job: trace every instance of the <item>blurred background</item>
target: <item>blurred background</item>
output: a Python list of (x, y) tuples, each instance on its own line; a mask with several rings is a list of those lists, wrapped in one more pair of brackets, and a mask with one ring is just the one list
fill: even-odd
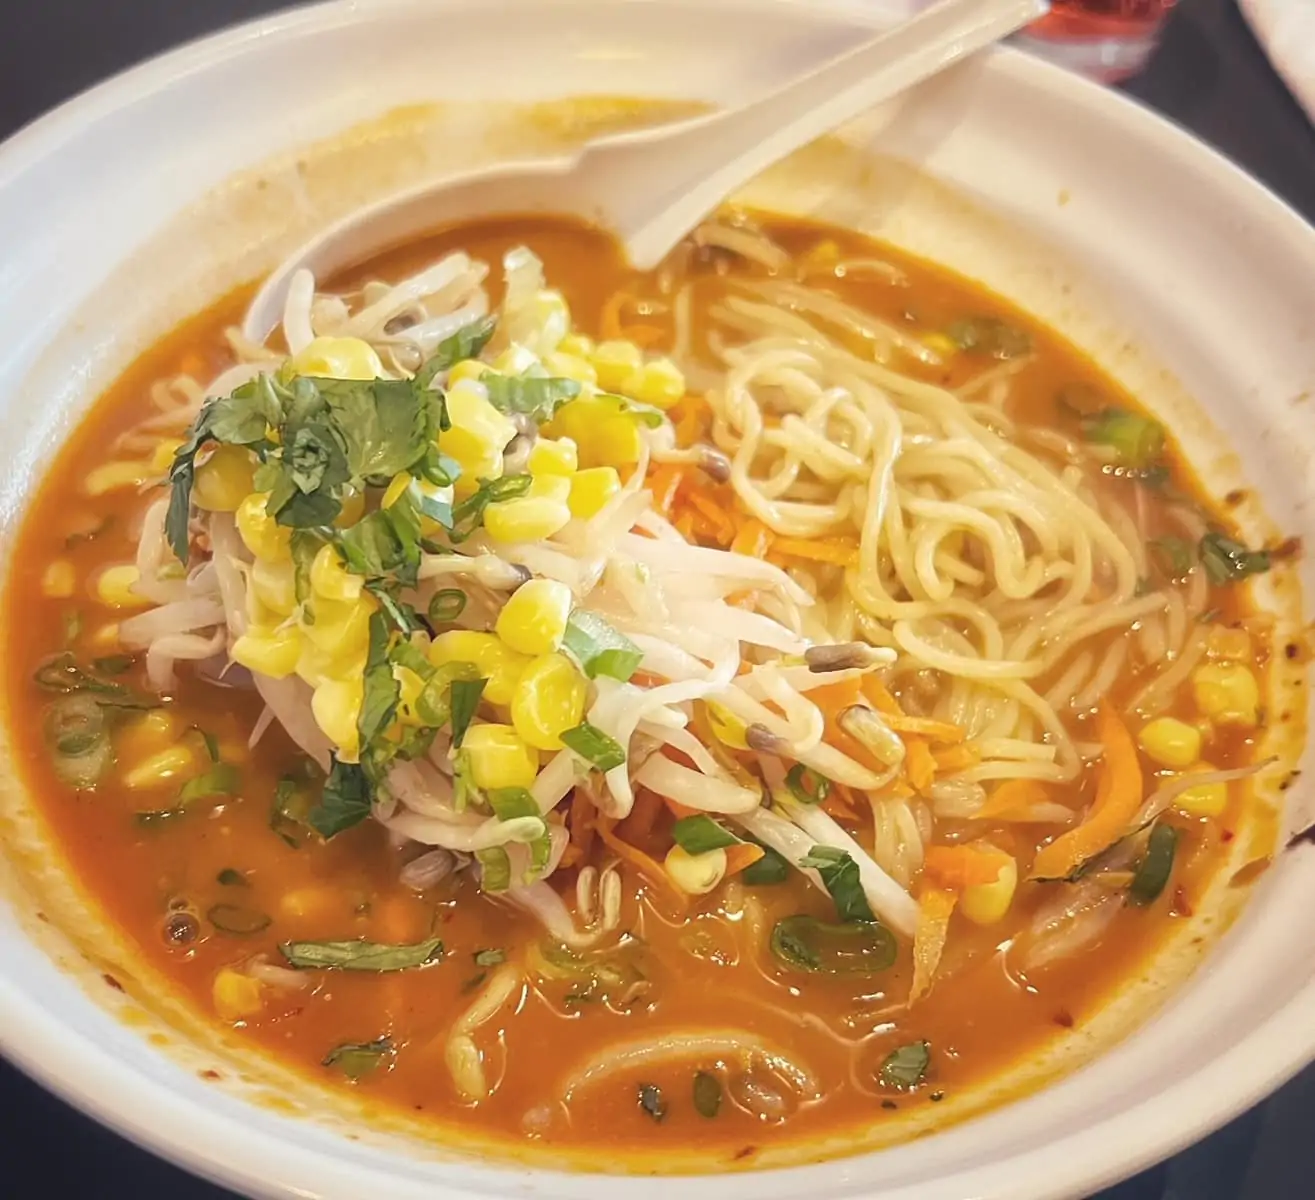
[[(1124, 91), (1188, 129), (1245, 168), (1305, 216), (1315, 222), (1315, 72), (1315, 0), (1052, 0), (1052, 13), (1017, 40), (1023, 48)], [(7, 137), (50, 107), (139, 60), (221, 27), (287, 7), (285, 0), (45, 0), (5, 4), (5, 33), (0, 39), (0, 138)], [(6, 1165), (0, 1196), (61, 1200), (65, 1197), (160, 1197), (169, 1200), (230, 1200), (230, 1194), (187, 1176), (102, 1129), (0, 1062), (0, 1156)], [(1315, 1196), (1315, 1074), (1315, 1067), (1207, 1140), (1093, 1200), (1312, 1200)], [(849, 0), (850, 6), (897, 19), (925, 7), (930, 0)]]

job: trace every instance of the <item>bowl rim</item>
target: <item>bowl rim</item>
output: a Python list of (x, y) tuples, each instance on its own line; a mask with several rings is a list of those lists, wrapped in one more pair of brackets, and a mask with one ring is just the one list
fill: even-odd
[[(365, 1193), (470, 1200), (524, 1189), (527, 1180), (554, 1181), (544, 1194), (570, 1194), (570, 1181), (582, 1176), (548, 1169), (445, 1163), (443, 1183), (403, 1182), (387, 1170), (279, 1139), (277, 1121), (257, 1129), (218, 1107), (181, 1095), (166, 1082), (125, 1067), (110, 1047), (70, 1032), (55, 1015), (30, 1001), (0, 972), (0, 1052), (32, 1079), (112, 1130), (186, 1170), (249, 1195), (354, 1199)], [(1315, 981), (1228, 1047), (1144, 1100), (1044, 1145), (981, 1165), (967, 1166), (937, 1181), (938, 1189), (986, 1200), (1008, 1200), (1017, 1195), (1018, 1170), (1026, 1164), (1031, 1197), (1058, 1200), (1130, 1175), (1204, 1137), (1278, 1087), (1315, 1058), (1315, 1031), (1302, 1004), (1315, 996)], [(352, 0), (322, 0), (244, 22), (167, 50), (94, 85), (38, 117), (0, 144), (0, 189), (60, 151), (71, 134), (242, 54), (251, 43), (290, 42), (302, 34), (386, 19), (392, 13), (428, 9), (434, 0), (377, 0), (365, 7)], [(1298, 213), (1272, 191), (1185, 128), (1126, 94), (1111, 91), (1010, 47), (996, 47), (985, 56), (990, 68), (1012, 77), (1014, 81), (1126, 131), (1205, 180), (1221, 203), (1274, 223), (1274, 236), (1304, 243), (1304, 253), (1315, 262), (1315, 232)], [(842, 1159), (757, 1173), (796, 1180), (800, 1195), (820, 1185), (839, 1196), (867, 1191), (852, 1166), (865, 1159)], [(871, 23), (873, 14), (856, 0), (821, 0), (806, 7), (818, 21)], [(798, 0), (713, 0), (719, 5), (752, 10), (799, 8)], [(1116, 1164), (1100, 1168), (1081, 1148), (1097, 1142), (1120, 1147)], [(891, 1200), (916, 1200), (918, 1186), (881, 1193)], [(481, 8), (480, 0), (442, 0), (447, 8)], [(655, 4), (662, 0), (611, 0), (623, 4)], [(154, 1119), (162, 1110), (171, 1113), (167, 1123)], [(500, 0), (513, 6), (535, 0)]]

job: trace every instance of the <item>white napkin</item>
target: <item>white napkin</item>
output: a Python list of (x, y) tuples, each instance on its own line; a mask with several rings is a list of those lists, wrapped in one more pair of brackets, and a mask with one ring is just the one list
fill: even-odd
[(1265, 49), (1273, 65), (1310, 117), (1315, 122), (1315, 3), (1310, 0), (1239, 0), (1239, 5), (1258, 40)]

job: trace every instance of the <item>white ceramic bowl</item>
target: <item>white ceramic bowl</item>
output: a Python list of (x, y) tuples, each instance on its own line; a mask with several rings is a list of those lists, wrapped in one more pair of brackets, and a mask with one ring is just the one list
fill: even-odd
[[(625, 119), (625, 110), (598, 104), (529, 114), (484, 104), (589, 93), (732, 102), (839, 49), (859, 35), (863, 9), (752, 0), (589, 3), (584, 0), (345, 0), (252, 24), (175, 52), (97, 88), (30, 127), (0, 150), (0, 434), (11, 469), (0, 483), (0, 519), (8, 535), (45, 455), (106, 380), (171, 320), (264, 268), (316, 223), (409, 182), (451, 158), (517, 152)], [(917, 163), (950, 193), (893, 168), (878, 181), (843, 174), (855, 157), (813, 157), (775, 190), (793, 208), (820, 210), (952, 263), (1055, 324), (1163, 412), (1216, 490), (1249, 478), (1259, 494), (1242, 508), (1243, 525), (1312, 535), (1307, 502), (1315, 429), (1301, 404), (1315, 389), (1315, 234), (1268, 194), (1190, 138), (1120, 98), (1013, 53), (1000, 52), (958, 70), (848, 131), (849, 142)], [(761, 1174), (684, 1180), (689, 1200), (875, 1196), (890, 1200), (1037, 1200), (1086, 1194), (1204, 1135), (1315, 1057), (1315, 927), (1298, 918), (1315, 908), (1315, 849), (1283, 857), (1206, 963), (1152, 1020), (1101, 1058), (1046, 1090), (938, 1135), (882, 1152)], [(42, 903), (75, 911), (13, 795), (0, 825), (8, 846), (3, 881), (14, 902), (0, 914), (0, 1046), (15, 1063), (109, 1125), (194, 1171), (256, 1196), (335, 1197), (614, 1196), (617, 1180), (437, 1159), (385, 1135), (347, 1140), (341, 1118), (293, 1118), (247, 1102), (269, 1082), (221, 1087), (198, 1077), (198, 1063), (234, 1063), (232, 1048), (193, 1027), (184, 1047), (153, 1012), (99, 982), (123, 949), (98, 929), (93, 963), (32, 913), (32, 876), (42, 876)], [(418, 118), (412, 109), (334, 136), (397, 105), (433, 100), (471, 101)], [(623, 1184), (627, 1197), (657, 1200), (672, 1184), (638, 1177)], [(1173, 376), (1206, 414), (1188, 406)]]

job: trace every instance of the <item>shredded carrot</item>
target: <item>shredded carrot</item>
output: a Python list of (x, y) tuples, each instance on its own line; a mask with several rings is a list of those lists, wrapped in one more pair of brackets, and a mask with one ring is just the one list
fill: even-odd
[(961, 891), (965, 888), (995, 883), (1009, 856), (993, 847), (970, 845), (929, 845), (924, 852), (923, 870), (929, 878), (945, 888)]
[(906, 751), (904, 770), (909, 782), (917, 792), (922, 793), (935, 781), (936, 764), (926, 741), (920, 738), (909, 736), (904, 739)]
[(897, 733), (915, 735), (946, 744), (960, 743), (964, 738), (964, 730), (958, 725), (926, 718), (913, 717), (895, 713), (882, 713), (885, 723)]
[(937, 888), (924, 888), (918, 897), (919, 914), (913, 945), (914, 974), (908, 1002), (913, 1004), (930, 989), (945, 946), (950, 918), (957, 903), (957, 894), (953, 891)]
[(682, 911), (688, 906), (688, 896), (673, 883), (660, 863), (647, 854), (619, 838), (614, 830), (615, 819), (601, 816), (595, 823), (595, 828), (603, 841), (621, 860), (633, 868), (647, 881), (670, 897)]
[(646, 844), (651, 837), (655, 820), (664, 807), (661, 796), (650, 790), (642, 788), (637, 790), (631, 812), (618, 827), (619, 835), (633, 845)]
[(683, 468), (674, 464), (661, 464), (651, 471), (647, 480), (647, 486), (653, 496), (654, 504), (664, 515), (669, 514), (684, 481), (685, 475)]
[(737, 874), (764, 857), (765, 851), (761, 846), (751, 843), (742, 843), (726, 848), (726, 877)]
[(625, 305), (638, 299), (631, 293), (623, 289), (612, 293), (601, 310), (599, 326), (601, 340), (615, 340), (622, 337), (623, 324), (621, 318), (621, 311)]
[(899, 703), (881, 680), (871, 673), (863, 677), (861, 684), (862, 696), (879, 712), (888, 716), (902, 716), (903, 712)]
[(667, 808), (676, 819), (681, 819), (694, 815), (700, 811), (684, 805), (668, 797), (662, 797)]
[(582, 858), (587, 858), (593, 842), (595, 808), (585, 788), (577, 787), (573, 794), (570, 812), (570, 834), (572, 844), (579, 849)]
[(860, 678), (850, 678), (835, 683), (827, 684), (811, 690), (807, 693), (808, 699), (818, 707), (828, 722), (834, 721), (841, 712), (855, 704), (861, 699), (860, 686)]
[(559, 865), (568, 869), (582, 864), (584, 860), (584, 855), (577, 844), (569, 843), (562, 854)]
[(790, 538), (776, 538), (772, 548), (774, 555), (799, 558), (842, 566), (855, 566), (858, 562), (858, 549), (851, 539), (829, 539), (809, 540)]
[(693, 514), (686, 510), (674, 523), (676, 528), (687, 541), (694, 541), (694, 525)]
[(1034, 806), (1049, 800), (1049, 790), (1039, 781), (1034, 779), (1018, 778), (1004, 781), (995, 788), (977, 814), (978, 818), (991, 818), (1025, 812)]
[(822, 805), (823, 810), (833, 817), (853, 821), (858, 819), (858, 813), (855, 807), (853, 795), (850, 789), (842, 784), (832, 782), (829, 789), (828, 794)]
[(688, 394), (668, 413), (675, 425), (677, 445), (686, 448), (706, 439), (711, 417), (711, 408), (702, 397)]
[(751, 611), (756, 608), (758, 601), (758, 592), (754, 590), (731, 593), (726, 598), (726, 602), (731, 606)]
[(730, 544), (736, 533), (734, 524), (724, 510), (702, 489), (691, 489), (688, 496), (688, 503), (709, 521), (714, 526), (718, 539)]
[(194, 352), (189, 352), (181, 359), (177, 373), (197, 377), (208, 377), (214, 373), (208, 366), (204, 357)]
[(1062, 835), (1038, 852), (1033, 863), (1033, 875), (1042, 878), (1066, 878), (1081, 864), (1106, 849), (1126, 833), (1143, 800), (1143, 779), (1136, 746), (1125, 724), (1108, 702), (1102, 702), (1096, 712), (1096, 730), (1104, 751), (1095, 801), (1082, 824)]
[(934, 757), (938, 775), (966, 769), (980, 762), (981, 756), (979, 748), (972, 744), (960, 744), (935, 753)]
[(736, 553), (759, 559), (763, 558), (772, 546), (774, 538), (772, 533), (762, 522), (751, 518), (743, 523), (731, 543), (731, 550)]

